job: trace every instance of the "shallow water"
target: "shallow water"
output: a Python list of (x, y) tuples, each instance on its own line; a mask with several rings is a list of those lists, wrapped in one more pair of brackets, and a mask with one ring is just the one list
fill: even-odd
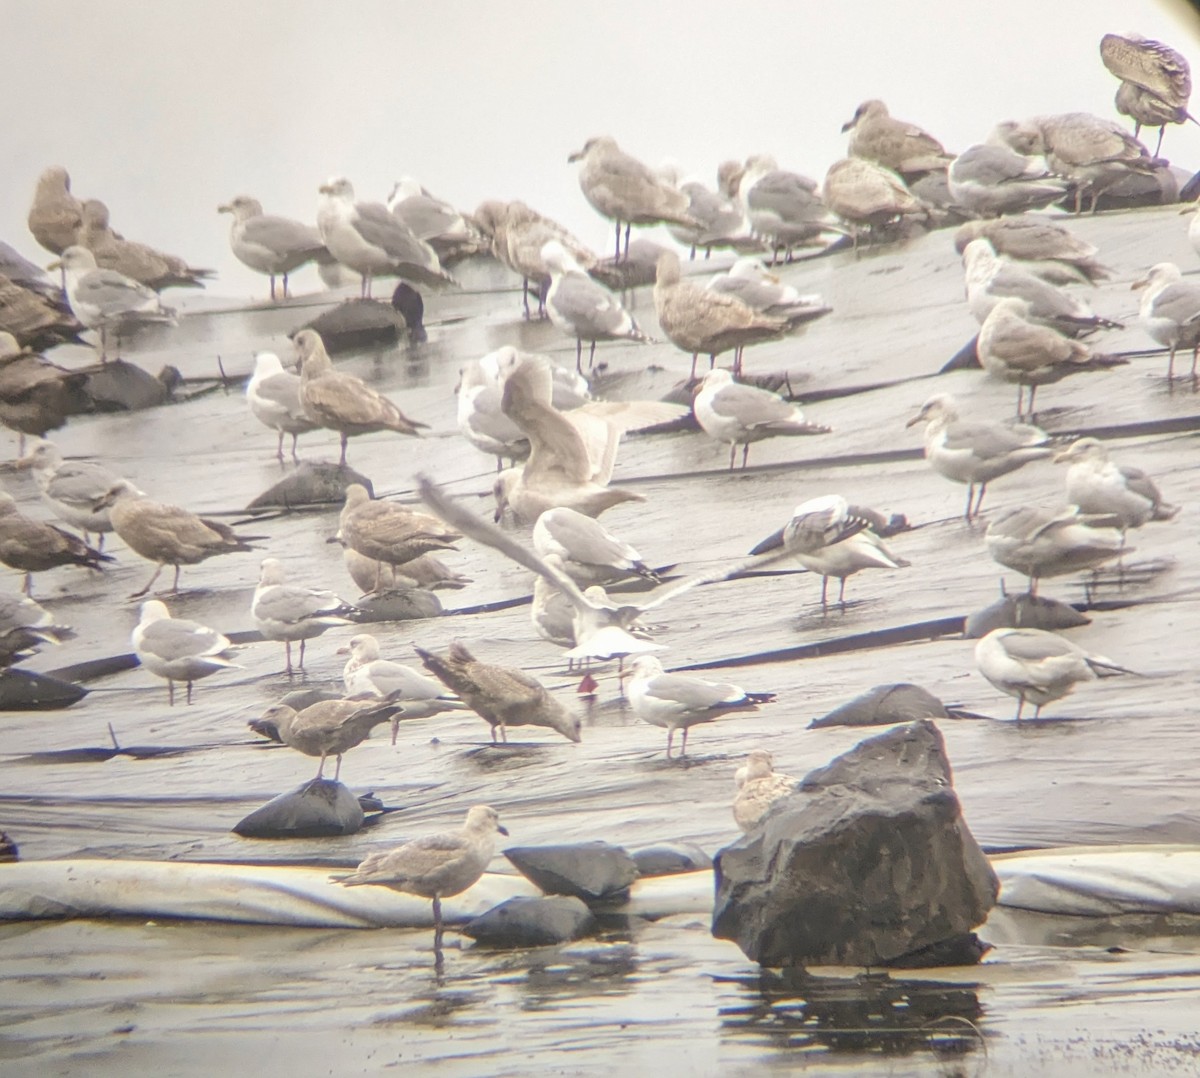
[[(509, 746), (491, 747), (484, 722), (465, 714), (405, 724), (395, 750), (380, 736), (347, 754), (342, 780), (398, 809), (351, 839), (281, 842), (243, 841), (229, 831), (246, 813), (313, 774), (313, 761), (256, 739), (244, 725), (290, 688), (278, 643), (246, 645), (235, 669), (198, 683), (194, 705), (169, 708), (161, 681), (137, 668), (90, 681), (91, 696), (65, 712), (0, 714), (0, 823), (29, 858), (93, 856), (353, 864), (370, 850), (456, 823), (470, 803), (496, 804), (516, 844), (601, 838), (632, 847), (686, 839), (713, 851), (737, 836), (729, 809), (733, 770), (749, 747), (769, 747), (780, 769), (799, 775), (859, 741), (862, 729), (803, 729), (809, 721), (879, 682), (910, 681), (988, 718), (941, 723), (968, 822), (985, 848), (1198, 841), (1194, 650), (1200, 398), (1188, 384), (1165, 385), (1165, 355), (1138, 359), (1116, 372), (1081, 376), (1039, 390), (1039, 423), (1055, 433), (1170, 421), (1174, 427), (1115, 439), (1113, 457), (1154, 474), (1181, 515), (1135, 534), (1124, 587), (1107, 574), (1090, 624), (1071, 638), (1147, 676), (1083, 684), (1038, 723), (1012, 724), (1012, 705), (975, 672), (971, 642), (945, 635), (889, 645), (883, 631), (964, 615), (994, 600), (1000, 575), (976, 528), (961, 523), (963, 491), (928, 470), (906, 420), (933, 391), (953, 391), (970, 413), (1011, 414), (1015, 392), (975, 371), (930, 377), (974, 333), (949, 232), (859, 258), (841, 254), (782, 271), (802, 291), (820, 291), (836, 312), (797, 338), (747, 350), (749, 373), (785, 370), (799, 395), (878, 385), (805, 407), (831, 435), (755, 444), (746, 474), (725, 474), (727, 450), (695, 432), (627, 439), (614, 480), (648, 497), (605, 514), (604, 523), (657, 563), (687, 575), (740, 556), (786, 520), (795, 504), (828, 491), (909, 518), (914, 527), (889, 542), (913, 567), (851, 577), (846, 612), (820, 613), (818, 580), (803, 572), (698, 587), (653, 612), (668, 668), (702, 665), (748, 689), (777, 691), (777, 703), (692, 730), (686, 764), (665, 761), (663, 733), (630, 715), (607, 671), (578, 746), (515, 727)], [(756, 969), (690, 917), (633, 926), (552, 954), (448, 951), (441, 981), (434, 976), (427, 932), (286, 930), (213, 925), (37, 924), (0, 929), (6, 984), (0, 1056), (33, 1073), (143, 1067), (207, 1071), (270, 1050), (269, 1073), (309, 1068), (314, 1051), (336, 1071), (421, 1061), (445, 1073), (609, 1072), (621, 1064), (707, 1071), (796, 1066), (860, 1073), (1191, 1073), (1196, 1067), (1195, 1009), (1200, 938), (1189, 924), (1118, 923), (1101, 942), (1004, 912), (999, 945), (979, 969), (894, 976), (897, 982), (953, 981), (945, 1011), (971, 1019), (983, 1035), (890, 1033), (870, 1005), (853, 1022), (881, 1027), (877, 1037), (826, 1035), (847, 1020), (835, 1000), (866, 990), (822, 983), (781, 999), (761, 992)], [(428, 297), (429, 343), (338, 359), (434, 428), (424, 439), (377, 435), (351, 440), (349, 459), (382, 493), (408, 498), (420, 470), (489, 512), (494, 463), (456, 435), (452, 388), (462, 361), (509, 342), (570, 362), (574, 348), (551, 325), (519, 322), (519, 297), (495, 271), (479, 271), (464, 292)], [(77, 419), (55, 437), (67, 454), (96, 456), (158, 498), (231, 518), (280, 476), (272, 435), (251, 417), (237, 388), (217, 389), (148, 413)], [(245, 307), (199, 295), (176, 331), (142, 337), (126, 355), (153, 372), (169, 361), (197, 380), (249, 372), (255, 350), (289, 351), (286, 333), (318, 311), (311, 297), (282, 307)], [(101, 575), (61, 569), (38, 576), (34, 594), (80, 635), (27, 664), (44, 672), (127, 651), (138, 607), (125, 599), (151, 570), (114, 541), (119, 563)], [(576, 681), (520, 608), (373, 627), (386, 656), (407, 662), (410, 642), (437, 649), (458, 638), (484, 659), (529, 668), (570, 698)], [(1089, 296), (1100, 314), (1124, 320), (1137, 310), (1128, 283), (1153, 261), (1194, 262), (1179, 216), (1170, 208), (1080, 220), (1074, 230), (1099, 244), (1116, 277)], [(252, 628), (248, 609), (261, 555), (242, 553), (186, 568), (172, 611), (230, 632)], [(244, 523), (298, 577), (355, 596), (335, 546), (333, 510)], [(685, 376), (691, 358), (667, 344), (600, 346), (599, 394), (658, 398)], [(466, 543), (446, 560), (476, 582), (440, 596), (449, 610), (529, 593), (528, 577), (493, 551)], [(993, 484), (987, 506), (1061, 499), (1062, 468), (1040, 462)], [(309, 643), (307, 684), (338, 683), (350, 625)], [(175, 747), (175, 754), (77, 761), (71, 750), (110, 746), (109, 724), (121, 746)], [(784, 661), (786, 649), (859, 636), (853, 649)], [(45, 517), (28, 475), (3, 477), (26, 511)], [(336, 459), (336, 437), (320, 433), (301, 438), (301, 457)], [(1104, 351), (1145, 349), (1151, 342), (1135, 327), (1103, 337)], [(1043, 594), (1082, 602), (1080, 581), (1045, 580)], [(654, 334), (652, 301), (636, 295), (638, 318)], [(79, 347), (54, 354), (61, 363), (89, 358)]]

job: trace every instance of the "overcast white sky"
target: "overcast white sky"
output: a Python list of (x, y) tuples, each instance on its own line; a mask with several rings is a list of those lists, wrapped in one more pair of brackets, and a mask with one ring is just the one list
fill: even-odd
[[(669, 156), (711, 183), (720, 160), (763, 151), (818, 180), (846, 148), (840, 127), (864, 98), (881, 97), (896, 116), (919, 123), (955, 152), (984, 137), (998, 120), (1079, 109), (1113, 117), (1116, 82), (1102, 66), (1097, 49), (1103, 32), (1133, 30), (1164, 41), (1200, 63), (1200, 21), (1184, 0), (868, 0), (731, 2), (727, 0), (457, 0), (197, 0), (58, 0), (48, 3), (0, 0), (5, 25), (8, 139), (0, 236), (40, 263), (48, 260), (28, 235), (25, 218), (37, 174), (50, 163), (68, 167), (76, 195), (106, 200), (117, 230), (220, 271), (217, 294), (260, 293), (262, 280), (233, 260), (217, 205), (238, 193), (253, 194), (270, 211), (313, 221), (319, 183), (332, 173), (350, 176), (360, 197), (382, 199), (403, 173), (468, 211), (487, 198), (522, 198), (605, 250), (609, 228), (584, 201), (567, 156), (593, 134), (612, 133), (626, 150), (655, 165)], [(1163, 154), (1191, 172), (1200, 168), (1200, 126), (1169, 129)]]

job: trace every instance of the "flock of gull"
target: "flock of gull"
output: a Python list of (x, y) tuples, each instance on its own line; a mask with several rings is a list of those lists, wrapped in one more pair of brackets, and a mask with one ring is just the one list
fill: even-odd
[[(1119, 323), (1093, 312), (1077, 286), (1106, 278), (1099, 252), (1051, 217), (1027, 213), (1057, 204), (1075, 212), (1178, 196), (1175, 174), (1136, 138), (1141, 127), (1189, 122), (1187, 63), (1170, 47), (1134, 35), (1106, 35), (1101, 57), (1121, 81), (1116, 104), (1136, 129), (1081, 112), (999, 123), (985, 141), (952, 155), (936, 138), (869, 99), (847, 121), (848, 153), (818, 184), (762, 154), (720, 165), (713, 188), (669, 162), (656, 170), (624, 152), (612, 137), (591, 138), (572, 155), (583, 197), (613, 225), (613, 255), (604, 257), (525, 203), (489, 201), (465, 215), (405, 177), (384, 203), (360, 201), (344, 176), (321, 184), (315, 226), (266, 213), (255, 197), (227, 201), (232, 254), (269, 280), (271, 301), (290, 296), (290, 276), (311, 262), (331, 287), (355, 283), (368, 301), (378, 277), (398, 277), (417, 289), (453, 289), (455, 264), (492, 256), (524, 281), (524, 317), (547, 318), (576, 345), (574, 368), (506, 345), (462, 366), (457, 402), (460, 433), (495, 464), (495, 522), (485, 520), (421, 476), (422, 511), (348, 484), (336, 531), (349, 574), (369, 594), (469, 584), (440, 558), (466, 540), (490, 546), (533, 574), (532, 629), (584, 675), (581, 691), (596, 691), (591, 666), (617, 660), (621, 690), (635, 716), (666, 731), (666, 756), (686, 754), (689, 729), (726, 713), (769, 705), (775, 696), (664, 669), (646, 614), (692, 589), (786, 558), (821, 576), (821, 611), (828, 613), (830, 578), (844, 609), (847, 578), (866, 569), (898, 570), (909, 564), (892, 542), (897, 522), (833, 493), (808, 500), (744, 559), (666, 586), (635, 548), (598, 521), (607, 509), (645, 496), (611, 484), (623, 436), (691, 420), (745, 469), (754, 441), (828, 433), (785, 395), (746, 373), (746, 348), (801, 333), (814, 320), (837, 316), (819, 296), (798, 293), (773, 268), (833, 248), (886, 244), (915, 230), (957, 225), (967, 306), (980, 327), (972, 351), (986, 375), (1017, 387), (1015, 420), (964, 415), (950, 394), (933, 394), (908, 425), (923, 425), (925, 459), (937, 474), (966, 487), (965, 522), (976, 525), (989, 484), (1036, 460), (1067, 464), (1063, 508), (1007, 507), (990, 511), (983, 542), (994, 561), (1027, 577), (1031, 596), (1042, 580), (1122, 561), (1128, 532), (1176, 515), (1149, 475), (1110, 459), (1104, 442), (1088, 437), (1062, 445), (1036, 425), (1035, 392), (1066, 377), (1125, 364), (1087, 341)], [(0, 492), (0, 562), (25, 574), (24, 594), (0, 598), (7, 661), (64, 634), (32, 596), (32, 575), (69, 564), (97, 568), (114, 559), (108, 533), (154, 568), (141, 598), (170, 566), (176, 595), (182, 568), (222, 554), (266, 549), (270, 540), (157, 500), (99, 462), (67, 460), (45, 436), (81, 409), (79, 375), (37, 354), (93, 330), (101, 366), (145, 323), (172, 323), (165, 288), (202, 285), (213, 273), (114, 233), (104, 203), (74, 198), (66, 170), (55, 166), (40, 175), (28, 220), (33, 239), (54, 254), (62, 288), (6, 245), (0, 250), (0, 421), (22, 434), (21, 467), (30, 469), (54, 524), (22, 514), (11, 495)], [(580, 717), (530, 673), (480, 660), (460, 642), (441, 654), (416, 646), (426, 674), (382, 655), (376, 637), (361, 633), (349, 640), (342, 698), (272, 706), (254, 727), (318, 761), (317, 779), (379, 726), (466, 709), (488, 721), (492, 742), (507, 742), (510, 728), (533, 725), (579, 742)], [(298, 461), (298, 439), (316, 430), (336, 432), (345, 469), (350, 439), (383, 431), (418, 438), (427, 424), (334, 363), (320, 331), (308, 327), (293, 334), (294, 355), (259, 354), (245, 394), (252, 413)], [(1011, 626), (987, 632), (974, 652), (982, 676), (1035, 714), (1085, 680), (1130, 671), (1049, 631)], [(440, 935), (440, 899), (469, 887), (485, 869), (501, 826), (493, 808), (472, 807), (461, 832), (428, 837), (370, 857), (341, 883), (384, 885), (432, 898)], [(615, 339), (653, 343), (622, 299), (630, 288), (652, 284), (657, 329), (690, 360), (689, 403), (593, 400), (589, 380), (598, 344)], [(306, 641), (357, 621), (355, 604), (291, 579), (277, 558), (265, 556), (250, 613), (264, 639), (284, 644), (287, 673), (303, 671)], [(147, 598), (131, 642), (142, 666), (191, 698), (194, 682), (237, 665), (229, 638)], [(1193, 387), (1200, 350), (1200, 289), (1170, 263), (1157, 263), (1138, 282), (1141, 326), (1170, 353), (1167, 379), (1176, 378), (1176, 352), (1190, 350)], [(738, 773), (735, 821), (749, 830), (794, 783), (757, 749)], [(633, 227), (664, 225), (684, 253), (632, 235)], [(658, 589), (641, 602), (605, 589), (632, 577)], [(714, 248), (736, 256), (723, 273), (703, 272)], [(1188, 233), (1200, 252), (1200, 212)]]

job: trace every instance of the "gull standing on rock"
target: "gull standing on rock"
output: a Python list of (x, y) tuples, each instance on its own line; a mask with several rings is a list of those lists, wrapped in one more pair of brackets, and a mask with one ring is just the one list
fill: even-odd
[(58, 447), (49, 441), (39, 440), (32, 448), (29, 454), (18, 461), (17, 467), (30, 467), (43, 499), (59, 519), (82, 530), (85, 544), (93, 533), (98, 537), (98, 550), (103, 551), (104, 535), (114, 529), (107, 508), (96, 509), (96, 505), (119, 480), (118, 476), (98, 463), (82, 461), (65, 462)]
[(6, 492), (0, 492), (0, 562), (25, 573), (22, 592), (27, 596), (31, 596), (33, 573), (68, 564), (78, 565), (91, 569), (100, 569), (100, 562), (112, 562), (113, 558), (94, 549), (78, 538), (55, 527), (30, 518), (20, 512), (13, 497)]
[(793, 776), (774, 771), (772, 755), (765, 750), (754, 749), (747, 756), (746, 764), (737, 771), (737, 792), (732, 807), (735, 821), (742, 830), (748, 832), (757, 826), (775, 803), (795, 792), (797, 781)]
[(1169, 349), (1168, 381), (1173, 381), (1173, 368), (1176, 350), (1191, 348), (1193, 352), (1191, 375), (1194, 382), (1197, 377), (1197, 355), (1200, 350), (1200, 284), (1184, 280), (1178, 267), (1172, 263), (1164, 262), (1152, 266), (1145, 275), (1131, 285), (1134, 290), (1144, 289), (1140, 302), (1139, 317), (1147, 333), (1158, 343)]
[(1115, 518), (1123, 534), (1128, 528), (1138, 528), (1150, 521), (1166, 521), (1178, 514), (1180, 507), (1165, 502), (1158, 488), (1151, 478), (1138, 468), (1118, 465), (1110, 460), (1105, 445), (1095, 438), (1087, 437), (1077, 440), (1054, 456), (1055, 461), (1069, 464), (1066, 477), (1067, 500), (1083, 514), (1094, 514)]
[(1167, 123), (1181, 124), (1189, 120), (1197, 122), (1187, 110), (1191, 89), (1190, 67), (1184, 56), (1164, 43), (1131, 32), (1123, 34), (1106, 34), (1101, 38), (1100, 53), (1105, 67), (1121, 81), (1115, 100), (1117, 111), (1135, 120), (1134, 138), (1138, 136), (1143, 126), (1160, 128), (1155, 153), (1156, 158), (1160, 150)]
[(230, 640), (223, 634), (191, 620), (172, 618), (165, 604), (155, 599), (142, 603), (140, 620), (132, 633), (132, 644), (139, 662), (152, 673), (167, 680), (170, 706), (174, 703), (174, 681), (186, 682), (186, 702), (191, 704), (193, 682), (223, 669), (238, 667), (229, 658)]
[(1004, 510), (991, 521), (985, 534), (985, 542), (993, 560), (1026, 576), (1029, 581), (1028, 595), (1036, 595), (1039, 580), (1044, 577), (1063, 575), (1087, 569), (1093, 569), (1130, 551), (1125, 547), (1122, 533), (1116, 527), (1095, 526), (1072, 509), (1051, 511), (1035, 506), (1025, 506)]
[(256, 721), (275, 725), (282, 743), (306, 755), (321, 758), (315, 779), (322, 779), (326, 757), (336, 755), (335, 782), (339, 780), (342, 755), (368, 738), (375, 727), (391, 720), (401, 707), (396, 703), (358, 700), (324, 700), (298, 711), (286, 704), (274, 704)]
[(869, 160), (908, 179), (928, 172), (945, 170), (953, 158), (939, 141), (917, 126), (892, 118), (884, 102), (876, 98), (860, 103), (851, 119), (842, 126), (842, 133), (849, 132), (848, 155)]
[[(1050, 457), (1049, 436), (1037, 427), (1023, 424), (1008, 425), (988, 420), (964, 420), (960, 418), (955, 400), (950, 394), (937, 394), (927, 400), (919, 412), (906, 423), (907, 428), (925, 421), (924, 444), (925, 458), (936, 472), (950, 480), (968, 485), (968, 495), (964, 518), (968, 523), (978, 515), (989, 482), (1001, 476), (1017, 470), (1031, 461)], [(973, 498), (976, 484), (980, 487), (978, 499)]]
[(392, 402), (375, 391), (354, 375), (334, 370), (320, 335), (315, 330), (305, 329), (295, 334), (294, 345), (302, 366), (300, 396), (305, 411), (314, 422), (339, 434), (341, 450), (339, 465), (345, 466), (348, 437), (386, 430), (413, 435), (428, 425), (410, 419)]
[(972, 240), (985, 239), (992, 245), (993, 250), (1013, 264), (1054, 285), (1095, 284), (1112, 276), (1111, 270), (1096, 261), (1097, 247), (1078, 238), (1065, 228), (1048, 219), (1032, 216), (1023, 216), (984, 221), (969, 221), (960, 226), (955, 235), (955, 247), (960, 256)]
[(241, 195), (218, 207), (218, 213), (231, 213), (230, 244), (233, 254), (245, 265), (259, 273), (269, 276), (272, 302), (276, 299), (276, 276), (282, 277), (283, 299), (289, 298), (288, 275), (307, 262), (331, 258), (318, 230), (293, 219), (264, 214), (261, 203), (252, 197)]
[(255, 368), (246, 386), (246, 396), (252, 413), (262, 424), (278, 433), (277, 459), (284, 461), (283, 445), (284, 434), (292, 435), (292, 460), (298, 463), (297, 448), (298, 435), (318, 429), (320, 425), (309, 416), (300, 399), (301, 376), (284, 369), (278, 355), (268, 352), (260, 352), (255, 358)]
[(1134, 673), (1104, 657), (1093, 655), (1057, 634), (1034, 628), (999, 628), (987, 633), (975, 646), (975, 659), (980, 672), (994, 687), (1018, 700), (1015, 720), (1019, 722), (1026, 702), (1035, 704), (1035, 719), (1039, 718), (1043, 705), (1068, 694), (1078, 682), (1104, 677)]
[(204, 280), (215, 275), (215, 270), (194, 268), (181, 258), (160, 252), (144, 244), (124, 239), (110, 228), (108, 207), (100, 200), (90, 199), (83, 203), (83, 220), (76, 243), (92, 252), (98, 267), (118, 272), (158, 292), (169, 287), (204, 287)]
[(61, 254), (66, 248), (75, 244), (77, 232), (83, 220), (82, 203), (70, 193), (70, 179), (66, 170), (60, 166), (53, 166), (44, 170), (39, 177), (33, 201), (27, 219), (28, 226), (35, 240), (44, 248), (54, 254)]
[[(455, 543), (462, 537), (436, 517), (409, 509), (393, 502), (372, 499), (364, 486), (356, 483), (347, 486), (336, 539), (363, 556), (378, 563), (401, 567), (422, 555), (444, 550), (457, 550)], [(381, 569), (376, 579), (376, 591), (381, 583)]]
[(276, 558), (267, 558), (262, 561), (260, 576), (251, 604), (251, 614), (260, 633), (265, 639), (285, 642), (286, 672), (289, 676), (293, 673), (291, 643), (297, 640), (300, 644), (298, 670), (303, 671), (306, 640), (322, 635), (328, 628), (349, 623), (357, 609), (330, 591), (287, 583), (282, 563)]

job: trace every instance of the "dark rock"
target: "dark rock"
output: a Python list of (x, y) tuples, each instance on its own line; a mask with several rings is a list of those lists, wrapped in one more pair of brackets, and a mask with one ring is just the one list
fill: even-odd
[(365, 623), (412, 620), (442, 616), (443, 606), (438, 596), (431, 591), (418, 588), (405, 589), (390, 589), (385, 591), (368, 593), (354, 602), (359, 612), (355, 620)]
[(348, 486), (356, 483), (364, 486), (373, 499), (374, 495), (372, 482), (352, 468), (325, 461), (304, 461), (282, 479), (257, 497), (247, 507), (248, 511), (269, 508), (288, 508), (328, 504), (341, 504), (345, 499), (345, 491)]
[(889, 963), (890, 968), (932, 968), (976, 964), (992, 949), (992, 945), (982, 940), (973, 932), (968, 932), (947, 939), (909, 953)]
[[(1096, 209), (1102, 211), (1172, 204), (1180, 201), (1181, 180), (1165, 163), (1147, 173), (1129, 172), (1120, 180), (1104, 189), (1097, 200)], [(1074, 195), (1070, 194), (1057, 205), (1070, 212), (1075, 208)], [(1091, 202), (1090, 196), (1085, 194), (1083, 200), (1083, 208), (1090, 208)]]
[(420, 293), (408, 283), (401, 281), (394, 290), (391, 300), (392, 307), (404, 320), (410, 341), (420, 343), (427, 340), (427, 334), (423, 324), (424, 304)]
[(576, 896), (589, 903), (606, 899), (624, 898), (638, 874), (635, 862), (623, 848), (600, 842), (510, 848), (503, 851), (508, 860), (527, 878), (547, 894)]
[(935, 696), (919, 686), (907, 683), (877, 686), (823, 716), (810, 721), (809, 728), (820, 728), (834, 726), (859, 726), (882, 725), (925, 718), (949, 718), (945, 705)]
[(29, 710), (55, 710), (69, 707), (87, 695), (89, 690), (80, 685), (50, 676), (20, 669), (7, 669), (0, 672), (0, 711)]
[(1071, 606), (1049, 597), (1019, 594), (1004, 596), (989, 606), (968, 616), (962, 634), (969, 639), (981, 638), (994, 629), (1010, 627), (1033, 628), (1048, 631), (1056, 631), (1090, 624), (1090, 620)]
[(999, 881), (962, 818), (941, 736), (933, 721), (922, 720), (868, 739), (801, 781), (795, 794), (777, 804), (761, 826), (718, 853), (715, 862), (716, 894), (712, 930), (715, 937), (734, 940), (748, 957), (768, 967), (822, 964), (884, 966), (940, 943), (957, 939), (984, 921), (998, 894)]
[(16, 843), (5, 833), (0, 830), (0, 863), (9, 863), (19, 861), (19, 849)]
[(293, 330), (291, 336), (305, 328), (316, 330), (321, 336), (330, 355), (374, 347), (394, 345), (402, 332), (407, 334), (408, 328), (404, 316), (385, 303), (372, 299), (349, 299)]
[(580, 898), (563, 896), (543, 898), (514, 897), (487, 911), (466, 924), (462, 929), (465, 934), (480, 943), (492, 947), (522, 948), (553, 945), (578, 939), (590, 930), (595, 921), (586, 904)]
[(362, 827), (364, 815), (358, 800), (343, 783), (323, 779), (314, 779), (287, 793), (281, 794), (247, 816), (232, 829), (234, 833), (246, 838), (289, 838), (353, 835)]
[(956, 370), (973, 369), (982, 369), (982, 365), (979, 359), (977, 350), (978, 340), (978, 334), (960, 348), (958, 352), (939, 369), (939, 374)]
[(632, 851), (631, 856), (641, 878), (677, 874), (708, 869), (712, 867), (712, 860), (706, 852), (696, 845), (688, 843), (648, 847)]
[(159, 406), (171, 399), (174, 389), (179, 383), (179, 371), (166, 366), (157, 378), (138, 367), (121, 359), (117, 359), (88, 370), (84, 391), (98, 412), (133, 411)]

